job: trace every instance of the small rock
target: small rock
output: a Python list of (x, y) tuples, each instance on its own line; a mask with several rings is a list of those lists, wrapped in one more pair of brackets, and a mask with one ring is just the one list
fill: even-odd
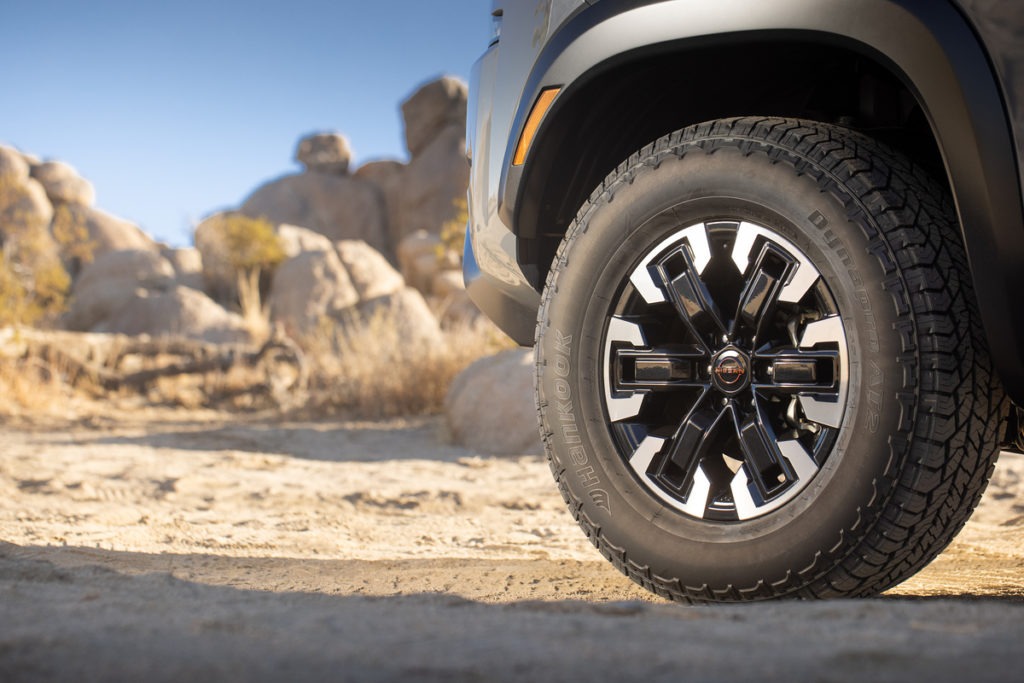
[(349, 142), (345, 136), (337, 133), (318, 133), (304, 138), (299, 142), (295, 155), (295, 160), (304, 165), (308, 171), (333, 175), (343, 176), (347, 174), (351, 157), (351, 150)]
[(445, 299), (458, 292), (465, 291), (464, 277), (461, 270), (441, 270), (436, 273), (432, 280), (431, 287), (431, 292), (433, 296), (439, 299)]
[(476, 304), (471, 300), (465, 289), (454, 290), (442, 300), (438, 308), (438, 316), (442, 329), (447, 330), (463, 327), (469, 327), (486, 321)]

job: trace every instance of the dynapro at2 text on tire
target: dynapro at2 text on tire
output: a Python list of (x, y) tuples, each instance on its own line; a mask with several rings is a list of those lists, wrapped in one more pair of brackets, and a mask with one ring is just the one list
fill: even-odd
[(687, 601), (733, 601), (785, 596), (860, 596), (879, 593), (920, 569), (944, 548), (968, 518), (991, 472), (1006, 404), (991, 368), (952, 208), (943, 190), (903, 158), (862, 135), (837, 127), (795, 120), (746, 118), (716, 121), (687, 128), (649, 145), (620, 165), (582, 207), (559, 249), (542, 299), (536, 348), (538, 402), (547, 453), (564, 497), (586, 534), (612, 563), (637, 582), (664, 596)]

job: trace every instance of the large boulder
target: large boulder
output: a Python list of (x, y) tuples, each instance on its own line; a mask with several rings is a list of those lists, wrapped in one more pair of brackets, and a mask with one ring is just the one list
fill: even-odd
[(405, 287), (395, 292), (362, 302), (356, 307), (354, 314), (347, 312), (340, 318), (343, 328), (350, 329), (356, 326), (368, 324), (372, 326), (380, 322), (393, 329), (400, 344), (414, 353), (437, 347), (443, 343), (440, 325), (422, 295), (415, 289)]
[(455, 443), (485, 454), (509, 455), (514, 454), (539, 454), (542, 450), (537, 423), (533, 386), (534, 367), (532, 350), (524, 349), (513, 349), (477, 360), (453, 380), (445, 400), (445, 417), (449, 434)]
[(48, 231), (53, 215), (53, 208), (47, 197), (44, 189), (36, 180), (27, 177), (19, 178), (20, 171), (16, 169), (4, 179), (0, 179), (0, 245), (10, 238), (16, 235), (28, 236)]
[(149, 250), (130, 250), (105, 253), (84, 266), (74, 288), (71, 308), (65, 320), (66, 328), (80, 331), (118, 333), (132, 335), (146, 334), (155, 337), (178, 336), (215, 343), (250, 341), (250, 335), (241, 317), (228, 312), (199, 291), (179, 284), (175, 270), (170, 261)]
[(57, 204), (53, 219), (53, 233), (60, 236), (63, 249), (67, 261), (77, 258), (87, 260), (115, 251), (136, 250), (158, 253), (159, 247), (152, 238), (145, 233), (135, 224), (112, 215), (103, 211), (80, 204)]
[(384, 202), (380, 192), (373, 184), (355, 177), (344, 177), (318, 173), (305, 173), (286, 176), (270, 182), (255, 190), (241, 206), (240, 212), (252, 217), (262, 217), (274, 224), (289, 224), (308, 228), (329, 238), (332, 242), (345, 239), (360, 239), (382, 253), (389, 253), (391, 248), (387, 232)]
[(282, 323), (290, 334), (301, 336), (313, 333), (327, 321), (337, 318), (359, 302), (359, 295), (346, 270), (335, 251), (316, 251), (303, 252), (283, 262), (275, 272), (268, 299), (272, 321)]
[(396, 293), (404, 287), (405, 283), (402, 277), (381, 254), (364, 242), (356, 240), (343, 240), (335, 244), (340, 261), (346, 269), (361, 301), (364, 301)]
[(21, 153), (12, 148), (0, 145), (0, 182), (15, 182), (19, 184), (24, 182), (30, 175), (30, 166)]
[(202, 256), (198, 249), (193, 247), (175, 248), (164, 245), (160, 247), (160, 253), (172, 266), (174, 270), (176, 281), (183, 286), (202, 291), (204, 285)]
[[(40, 311), (52, 312), (54, 306), (58, 306), (70, 279), (60, 253), (60, 247), (50, 231), (53, 208), (39, 182), (29, 176), (29, 164), (20, 154), (8, 148), (0, 148), (0, 248), (3, 254), (3, 261), (0, 265), (0, 274), (12, 277), (18, 284), (18, 291), (23, 292), (32, 307), (41, 306)], [(11, 320), (16, 318), (26, 321), (36, 316), (17, 306), (12, 306), (0, 311), (0, 319)]]
[(401, 108), (405, 126), (405, 134), (407, 147), (413, 158), (417, 157), (439, 134), (445, 128), (451, 126), (460, 126), (464, 128), (466, 122), (468, 87), (463, 81), (452, 77), (443, 77), (422, 86), (401, 104)]
[(54, 203), (65, 203), (91, 207), (95, 199), (95, 192), (91, 183), (80, 176), (74, 168), (64, 162), (56, 161), (49, 161), (31, 167), (31, 176), (40, 182), (44, 188), (49, 199)]
[(295, 160), (302, 164), (308, 171), (342, 176), (347, 174), (351, 157), (351, 148), (346, 137), (337, 133), (319, 133), (303, 138), (298, 144), (295, 155)]
[(446, 127), (413, 159), (403, 171), (398, 213), (399, 234), (403, 237), (421, 230), (436, 234), (440, 233), (445, 224), (459, 217), (461, 203), (465, 200), (469, 177), (469, 167), (466, 156), (464, 124)]
[[(31, 305), (26, 309), (14, 304), (4, 309), (5, 302), (0, 302), (0, 319), (11, 321), (16, 319), (30, 323), (37, 317), (34, 311), (46, 316), (61, 304), (60, 300), (70, 281), (69, 275), (62, 259), (59, 245), (49, 231), (53, 210), (40, 183), (22, 173), (23, 169), (15, 159), (8, 166), (7, 176), (0, 178), (0, 247), (3, 257), (0, 267), (0, 275), (11, 277), (19, 284), (16, 290), (24, 295), (23, 303)], [(22, 299), (22, 295), (15, 295), (17, 299)]]
[(407, 143), (411, 161), (406, 165), (392, 161), (380, 161), (366, 164), (356, 171), (356, 177), (371, 182), (379, 191), (386, 205), (387, 223), (391, 245), (396, 247), (406, 237), (420, 230), (439, 235), (445, 224), (459, 216), (461, 203), (465, 198), (469, 177), (465, 140), (466, 85), (457, 79), (446, 77), (422, 86), (402, 104)]
[(387, 229), (390, 243), (394, 248), (398, 244), (405, 233), (401, 230), (400, 215), (401, 198), (403, 190), (403, 180), (405, 164), (392, 160), (380, 160), (367, 163), (359, 167), (354, 174), (358, 178), (370, 182), (379, 190), (385, 204), (386, 212)]
[(460, 270), (459, 255), (446, 248), (440, 236), (424, 230), (420, 230), (407, 236), (400, 242), (396, 251), (400, 269), (407, 283), (428, 296), (445, 296), (449, 291), (435, 291), (434, 285), (441, 273), (451, 270)]
[(330, 239), (316, 232), (297, 226), (284, 224), (277, 226), (276, 232), (287, 257), (291, 258), (305, 251), (332, 251), (334, 246)]
[(272, 322), (283, 324), (288, 332), (299, 337), (306, 336), (328, 329), (343, 335), (364, 327), (382, 324), (396, 331), (401, 343), (420, 349), (442, 343), (440, 326), (423, 297), (416, 291), (405, 286), (404, 280), (385, 258), (363, 241), (338, 241), (332, 250), (303, 251), (281, 264), (275, 273), (268, 298)]
[(100, 255), (93, 261), (84, 265), (73, 289), (70, 309), (65, 319), (65, 325), (68, 329), (78, 331), (94, 331), (115, 315), (135, 297), (136, 290), (167, 291), (176, 286), (175, 271), (171, 264), (159, 254), (146, 250), (127, 250), (110, 252)]
[(167, 289), (150, 289), (138, 288), (131, 290), (122, 305), (93, 327), (91, 331), (132, 335), (148, 335), (152, 337), (182, 337), (212, 343), (247, 343), (251, 341), (251, 336), (241, 316), (227, 311), (203, 293), (188, 287), (176, 284)]

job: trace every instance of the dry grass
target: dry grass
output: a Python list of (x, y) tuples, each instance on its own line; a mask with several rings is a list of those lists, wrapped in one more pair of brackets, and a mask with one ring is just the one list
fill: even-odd
[(21, 357), (13, 358), (0, 355), (0, 415), (49, 414), (66, 411), (73, 394), (71, 387), (65, 381), (66, 369), (52, 360), (31, 354)]
[[(265, 364), (258, 367), (234, 366), (226, 370), (157, 378), (143, 387), (106, 391), (61, 358), (0, 342), (0, 415), (66, 414), (74, 403), (77, 412), (108, 411), (112, 406), (153, 405), (188, 409), (209, 408), (232, 411), (269, 411), (303, 417), (340, 416), (372, 419), (439, 412), (452, 379), (474, 360), (515, 345), (486, 320), (444, 332), (439, 342), (431, 344), (410, 344), (404, 326), (384, 311), (363, 323), (342, 328), (332, 326), (300, 340), (305, 362), (305, 378), (298, 387), (285, 393), (271, 391), (275, 384), (291, 385), (296, 379), (296, 367), (286, 364)], [(87, 363), (110, 372), (137, 372), (176, 360), (172, 357), (123, 356), (125, 337), (110, 336), (108, 342), (96, 345), (97, 335), (88, 335), (91, 343)], [(71, 349), (85, 346), (63, 338), (74, 334), (64, 332), (53, 345)], [(34, 336), (47, 334), (34, 331)]]
[(316, 414), (341, 414), (370, 419), (435, 413), (440, 411), (449, 386), (456, 375), (475, 360), (513, 346), (514, 342), (486, 320), (443, 331), (440, 342), (432, 344), (411, 343), (402, 327), (384, 312), (340, 335), (335, 327), (308, 337), (300, 342), (307, 349), (310, 366), (309, 397), (304, 410)]

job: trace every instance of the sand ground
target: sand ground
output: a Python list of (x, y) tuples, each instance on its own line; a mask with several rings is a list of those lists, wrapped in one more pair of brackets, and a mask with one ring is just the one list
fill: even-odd
[(265, 681), (343, 680), (506, 681), (630, 680), (941, 681), (1019, 680), (1024, 658), (1024, 457), (1004, 454), (981, 507), (954, 545), (920, 575), (879, 599), (693, 608), (668, 604), (636, 587), (597, 555), (564, 509), (542, 457), (487, 457), (439, 442), (437, 421), (429, 418), (381, 423), (341, 422), (290, 423), (195, 412), (185, 414), (149, 410), (83, 420), (43, 419), (0, 421), (0, 680), (212, 680)]

